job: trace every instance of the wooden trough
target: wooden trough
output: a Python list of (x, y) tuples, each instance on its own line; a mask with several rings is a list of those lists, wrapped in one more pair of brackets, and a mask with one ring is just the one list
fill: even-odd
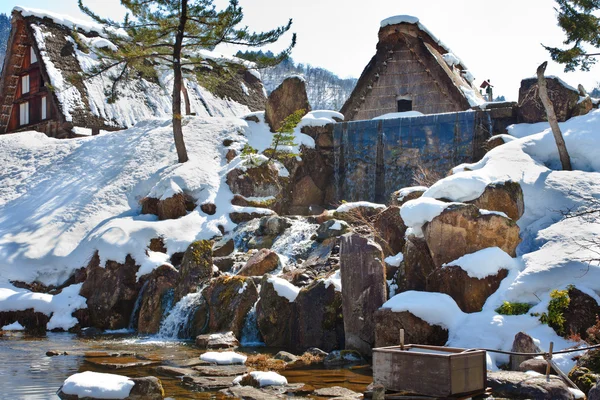
[(466, 352), (465, 349), (435, 346), (417, 345), (402, 345), (373, 349), (373, 370), (374, 384), (380, 384), (387, 390), (440, 398), (464, 397), (485, 392), (487, 375), (486, 364), (486, 354), (485, 350), (479, 350)]

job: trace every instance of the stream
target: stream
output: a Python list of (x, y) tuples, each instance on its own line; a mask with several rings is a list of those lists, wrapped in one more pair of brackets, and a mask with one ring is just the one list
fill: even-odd
[[(130, 333), (104, 335), (92, 338), (82, 338), (74, 334), (49, 332), (45, 337), (36, 337), (17, 332), (8, 332), (0, 338), (0, 380), (3, 384), (0, 399), (58, 399), (56, 392), (66, 378), (77, 372), (90, 371), (121, 374), (131, 377), (157, 376), (155, 369), (157, 365), (173, 365), (180, 361), (192, 358), (198, 358), (202, 351), (195, 348), (190, 341), (167, 339), (155, 336), (140, 336)], [(368, 384), (372, 382), (371, 370), (367, 368), (357, 369), (326, 369), (321, 365), (303, 369), (285, 370), (280, 373), (287, 378), (289, 383), (306, 383), (316, 388), (340, 386), (363, 393)], [(165, 398), (178, 399), (225, 399), (225, 396), (217, 392), (198, 392), (182, 386), (180, 378), (160, 376), (165, 392)], [(112, 362), (114, 357), (85, 356), (85, 352), (101, 352), (134, 353), (156, 363), (149, 366), (124, 368), (116, 370), (107, 369), (96, 364), (103, 361)], [(236, 351), (248, 354), (257, 352), (274, 354), (277, 350), (262, 348), (241, 348)], [(70, 354), (50, 357), (45, 355), (48, 350), (65, 351)], [(132, 356), (132, 361), (140, 361)]]

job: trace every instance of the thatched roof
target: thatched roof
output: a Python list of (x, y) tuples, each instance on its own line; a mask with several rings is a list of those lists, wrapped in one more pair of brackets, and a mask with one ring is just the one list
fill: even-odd
[(397, 16), (382, 21), (376, 53), (365, 68), (352, 94), (342, 108), (341, 113), (345, 115), (346, 120), (369, 119), (390, 112), (394, 112), (397, 96), (408, 95), (413, 101), (413, 110), (419, 111), (425, 114), (466, 110), (484, 102), (477, 88), (472, 85), (474, 79), (461, 60), (453, 54), (451, 50), (426, 29), (417, 18), (408, 16)]
[[(84, 80), (76, 79), (98, 62), (94, 47), (115, 46), (102, 36), (105, 29), (101, 25), (43, 11), (16, 7), (13, 11), (13, 27), (17, 20), (23, 20), (37, 48), (40, 60), (59, 109), (66, 123), (76, 127), (108, 129), (118, 129), (128, 127), (143, 119), (155, 117), (167, 117), (171, 115), (172, 72), (165, 66), (156, 66), (156, 80), (137, 79), (127, 83), (121, 91), (119, 99), (113, 103), (107, 103), (106, 89), (110, 86), (110, 79), (102, 76)], [(264, 89), (258, 74), (241, 65), (241, 61), (232, 58), (224, 59), (206, 51), (206, 64), (198, 70), (195, 77), (185, 79), (185, 86), (189, 95), (192, 114), (208, 116), (238, 116), (247, 112), (263, 109), (266, 100)], [(238, 73), (224, 73), (226, 63), (235, 63), (240, 67)]]

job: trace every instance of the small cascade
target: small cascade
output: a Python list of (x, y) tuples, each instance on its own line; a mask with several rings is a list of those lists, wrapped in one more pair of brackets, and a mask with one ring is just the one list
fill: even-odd
[(166, 317), (162, 320), (158, 334), (159, 337), (173, 339), (184, 338), (187, 331), (197, 309), (205, 301), (202, 295), (203, 287), (196, 292), (188, 294), (179, 301), (170, 311)]
[(306, 218), (295, 218), (290, 220), (291, 226), (282, 233), (274, 242), (271, 249), (279, 255), (282, 265), (288, 265), (291, 261), (295, 262), (298, 258), (305, 258), (307, 253), (315, 243), (311, 238), (316, 232), (319, 225), (308, 222)]
[(256, 308), (258, 303), (258, 299), (252, 308), (248, 313), (245, 319), (245, 323), (241, 335), (240, 344), (245, 347), (258, 347), (265, 346), (265, 342), (262, 342), (260, 333), (258, 329), (257, 321)]
[(139, 316), (139, 312), (141, 305), (143, 295), (148, 285), (149, 281), (146, 281), (143, 285), (139, 292), (135, 302), (134, 307), (130, 316), (128, 330), (137, 330), (138, 320)]

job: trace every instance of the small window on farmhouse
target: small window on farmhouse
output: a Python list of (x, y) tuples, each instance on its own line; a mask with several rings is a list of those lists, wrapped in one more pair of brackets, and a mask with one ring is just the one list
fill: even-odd
[(45, 120), (47, 117), (47, 98), (48, 97), (44, 96), (42, 97), (41, 98), (41, 120)]
[(412, 100), (410, 97), (406, 96), (398, 96), (397, 99), (397, 112), (403, 112), (412, 111)]
[(25, 125), (29, 124), (29, 102), (25, 102), (20, 104), (20, 114), (19, 112), (20, 118), (20, 125)]
[(30, 89), (30, 82), (29, 75), (23, 75), (21, 81), (22, 79), (22, 94), (24, 94), (29, 93)]
[(33, 48), (34, 47), (30, 47), (30, 64), (33, 64), (37, 62), (37, 57)]

